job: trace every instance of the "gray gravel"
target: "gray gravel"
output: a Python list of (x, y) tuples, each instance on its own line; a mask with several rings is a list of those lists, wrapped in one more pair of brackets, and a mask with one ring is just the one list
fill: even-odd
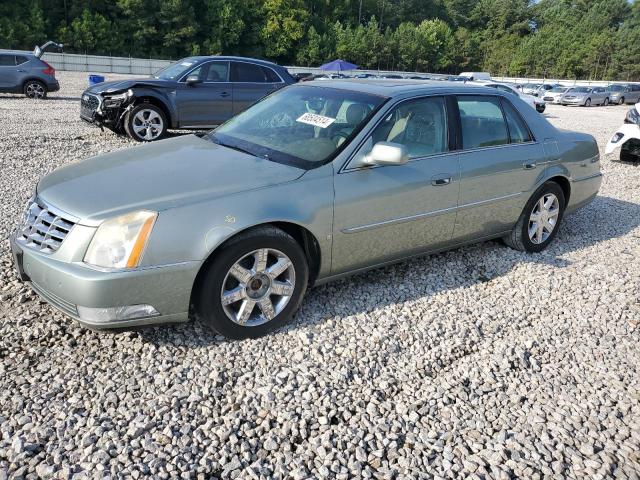
[[(592, 205), (566, 220), (554, 245), (542, 254), (526, 255), (490, 242), (381, 269), (311, 291), (293, 325), (259, 340), (224, 341), (196, 323), (111, 333), (90, 332), (44, 304), (13, 278), (6, 242), (2, 249), (0, 276), (0, 478), (92, 478), (98, 476), (176, 478), (491, 478), (639, 478), (640, 464), (640, 246), (640, 168), (604, 159), (606, 177), (600, 195)], [(85, 125), (78, 118), (78, 99), (87, 74), (58, 73), (63, 89), (40, 103), (15, 96), (0, 96), (0, 200), (0, 236), (6, 238), (38, 178), (58, 166), (102, 152), (134, 147), (130, 141)], [(594, 133), (601, 146), (624, 118), (625, 107), (578, 108), (549, 106), (547, 116), (557, 126)]]

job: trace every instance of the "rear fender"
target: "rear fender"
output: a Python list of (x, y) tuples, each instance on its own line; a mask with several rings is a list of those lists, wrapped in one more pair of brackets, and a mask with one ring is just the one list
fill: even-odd
[(640, 125), (632, 124), (625, 124), (620, 127), (616, 131), (607, 144), (605, 149), (605, 153), (608, 154), (612, 153), (618, 148), (632, 139), (640, 140)]

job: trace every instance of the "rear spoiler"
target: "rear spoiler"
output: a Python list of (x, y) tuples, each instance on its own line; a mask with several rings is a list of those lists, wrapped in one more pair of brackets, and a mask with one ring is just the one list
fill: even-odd
[(58, 52), (56, 53), (61, 53), (63, 49), (63, 45), (52, 41), (47, 41), (44, 45), (34, 47), (33, 55), (40, 58), (47, 49), (52, 49)]

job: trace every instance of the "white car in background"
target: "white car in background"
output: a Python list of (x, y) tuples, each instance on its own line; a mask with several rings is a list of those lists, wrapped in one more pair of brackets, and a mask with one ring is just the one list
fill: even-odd
[(543, 99), (546, 103), (561, 104), (561, 98), (563, 95), (571, 90), (571, 87), (556, 86), (550, 90), (544, 93)]
[(540, 113), (544, 113), (546, 106), (545, 102), (542, 98), (538, 98), (528, 94), (526, 94), (509, 84), (492, 81), (475, 81), (470, 83), (481, 85), (498, 89), (499, 90), (519, 97), (533, 108)]

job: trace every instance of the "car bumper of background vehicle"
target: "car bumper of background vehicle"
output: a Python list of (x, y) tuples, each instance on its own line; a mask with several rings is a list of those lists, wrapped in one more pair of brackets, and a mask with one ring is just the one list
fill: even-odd
[(57, 309), (88, 327), (100, 329), (115, 328), (138, 325), (185, 321), (188, 317), (191, 290), (201, 262), (187, 262), (157, 267), (144, 268), (128, 271), (102, 271), (93, 269), (81, 264), (62, 262), (44, 254), (32, 251), (17, 244), (12, 234), (10, 241), (15, 267), (20, 278), (29, 284), (37, 294)]
[(58, 81), (53, 81), (55, 82), (48, 82), (47, 84), (47, 88), (48, 92), (55, 92), (60, 90), (60, 86)]
[(564, 99), (563, 98), (562, 103), (570, 105), (584, 105), (587, 99), (581, 98), (578, 99)]

